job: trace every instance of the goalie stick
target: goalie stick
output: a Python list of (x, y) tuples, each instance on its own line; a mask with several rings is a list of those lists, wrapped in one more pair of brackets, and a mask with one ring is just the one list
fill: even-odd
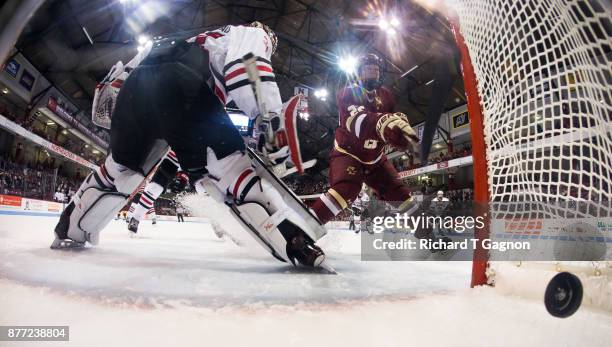
[[(310, 229), (314, 232), (315, 238), (311, 241), (315, 242), (326, 234), (326, 230), (313, 213), (306, 207), (298, 196), (290, 189), (286, 185), (278, 176), (274, 174), (272, 165), (259, 156), (257, 152), (252, 149), (247, 147), (247, 151), (251, 159), (256, 172), (260, 177), (265, 178), (279, 188), (282, 194), (283, 200), (293, 211), (302, 211), (302, 217)], [(256, 61), (252, 54), (248, 54), (243, 57), (243, 61), (252, 86), (255, 98), (261, 115), (266, 114), (267, 110), (264, 102), (259, 98), (261, 81), (257, 72)], [(324, 261), (319, 267), (325, 271), (332, 274), (336, 274), (336, 271)], [(301, 170), (296, 164), (296, 172)], [(308, 165), (314, 165), (314, 162), (310, 161)], [(306, 237), (309, 234), (305, 233)]]

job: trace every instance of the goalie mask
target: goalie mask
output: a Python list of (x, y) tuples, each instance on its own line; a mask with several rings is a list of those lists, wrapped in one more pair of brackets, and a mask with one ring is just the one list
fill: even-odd
[(255, 21), (251, 23), (250, 24), (251, 27), (255, 27), (263, 29), (269, 37), (271, 42), (272, 47), (271, 51), (271, 55), (274, 55), (275, 51), (276, 51), (278, 40), (273, 30), (268, 26), (258, 21)]
[(383, 63), (382, 59), (376, 55), (371, 53), (362, 56), (359, 60), (358, 71), (358, 75), (362, 85), (369, 91), (373, 91), (381, 86), (383, 81), (382, 79)]

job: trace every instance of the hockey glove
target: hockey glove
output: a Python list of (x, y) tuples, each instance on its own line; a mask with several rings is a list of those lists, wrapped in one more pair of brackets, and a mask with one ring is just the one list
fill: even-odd
[(175, 176), (175, 177), (171, 182), (167, 188), (173, 192), (178, 193), (183, 191), (188, 187), (189, 183), (189, 178), (186, 172), (182, 171), (178, 171)]
[(256, 123), (256, 129), (258, 130), (257, 149), (264, 157), (270, 161), (272, 165), (277, 165), (284, 164), (290, 155), (285, 132), (281, 127), (281, 117), (275, 113), (270, 113), (258, 117)]
[(407, 150), (413, 153), (417, 151), (419, 140), (415, 132), (410, 125), (407, 117), (402, 113), (398, 112), (396, 113), (392, 113), (384, 114), (377, 122), (376, 128), (379, 136), (386, 143), (400, 150), (405, 151)]

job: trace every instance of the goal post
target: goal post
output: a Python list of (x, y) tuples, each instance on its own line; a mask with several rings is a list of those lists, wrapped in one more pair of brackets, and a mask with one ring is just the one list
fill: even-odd
[[(477, 205), (499, 202), (573, 202), (581, 208), (554, 208), (540, 207), (538, 214), (550, 219), (581, 217), (612, 217), (612, 19), (611, 2), (603, 0), (455, 0), (445, 2), (456, 42), (461, 54), (461, 67), (467, 99), (472, 141), (474, 180), (474, 200)], [(485, 250), (476, 249), (473, 263), (472, 286), (493, 283), (494, 271)], [(610, 268), (610, 249), (601, 261), (584, 262), (582, 266), (569, 265), (574, 271), (582, 269), (587, 273), (600, 276)], [(548, 269), (558, 271), (569, 266), (551, 259)], [(508, 212), (497, 216), (492, 212), (490, 218), (504, 220), (514, 217)], [(476, 238), (488, 238), (491, 225)]]
[[(451, 22), (451, 26), (453, 31), (453, 35), (461, 56), (461, 72), (463, 77), (467, 100), (468, 112), (470, 119), (470, 128), (472, 140), (472, 147), (473, 167), (474, 173), (474, 201), (480, 206), (485, 205), (489, 200), (488, 171), (486, 157), (486, 147), (484, 133), (483, 115), (478, 94), (477, 84), (477, 80), (474, 72), (474, 68), (470, 60), (470, 54), (456, 22)], [(471, 286), (483, 285), (487, 283), (486, 273), (487, 262), (482, 258), (486, 258), (487, 251), (477, 246), (472, 267), (472, 275)], [(476, 238), (483, 239), (488, 236), (488, 224), (484, 229), (477, 231)]]

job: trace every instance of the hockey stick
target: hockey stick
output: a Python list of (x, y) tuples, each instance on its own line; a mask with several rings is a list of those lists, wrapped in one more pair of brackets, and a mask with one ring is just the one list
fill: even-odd
[(458, 65), (458, 51), (454, 48), (450, 57), (441, 57), (434, 60), (435, 73), (434, 74), (434, 81), (432, 87), (432, 94), (426, 117), (424, 128), (421, 140), (420, 157), (421, 162), (426, 162), (432, 146), (434, 136), (444, 109), (447, 100), (451, 93), (453, 85), (457, 75), (455, 70)]

